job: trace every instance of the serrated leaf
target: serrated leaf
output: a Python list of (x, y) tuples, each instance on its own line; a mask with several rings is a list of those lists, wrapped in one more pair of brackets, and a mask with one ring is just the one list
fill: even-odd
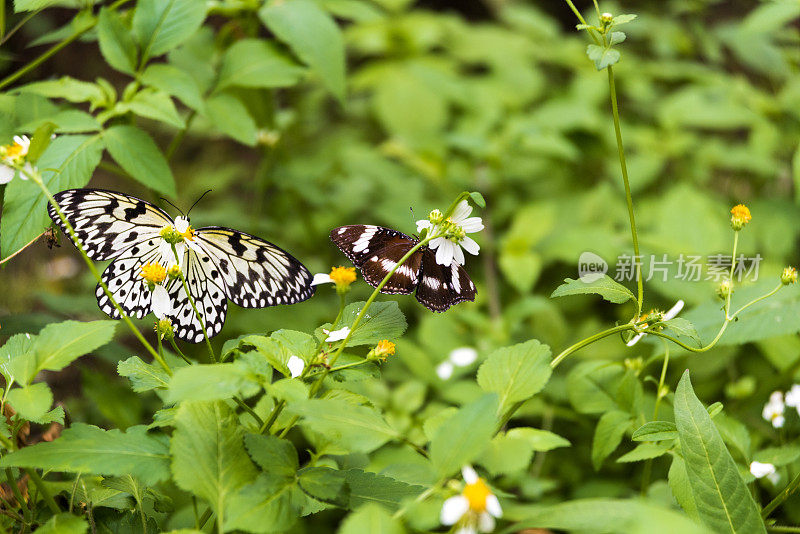
[(224, 525), (225, 530), (242, 530), (255, 533), (282, 532), (289, 528), (297, 521), (299, 513), (298, 506), (294, 506), (292, 491), (296, 484), (295, 479), (273, 476), (262, 473), (254, 482), (246, 485), (228, 499), (227, 519)]
[(258, 14), (260, 18), (269, 30), (290, 47), (295, 54), (318, 74), (324, 84), (340, 101), (344, 100), (346, 88), (345, 81), (345, 49), (342, 34), (332, 17), (317, 4), (310, 0), (294, 0), (290, 2), (278, 2), (265, 4)]
[(696, 342), (698, 346), (702, 346), (702, 342), (693, 324), (685, 318), (677, 317), (664, 322), (665, 327), (672, 331), (679, 337), (687, 337)]
[(526, 439), (533, 451), (543, 452), (562, 447), (567, 447), (571, 445), (568, 440), (552, 432), (544, 430), (526, 427), (517, 427), (509, 430), (506, 434), (510, 437)]
[(63, 512), (52, 516), (42, 525), (36, 531), (41, 534), (84, 534), (88, 529), (88, 525), (85, 519), (67, 512)]
[(297, 84), (305, 74), (306, 70), (274, 43), (258, 39), (243, 39), (232, 45), (225, 53), (222, 60), (217, 88), (222, 89), (236, 86), (262, 88), (287, 87)]
[(678, 439), (677, 427), (674, 423), (667, 421), (652, 421), (646, 423), (633, 432), (632, 437), (632, 441), (656, 441)]
[(53, 402), (53, 396), (51, 391), (47, 384), (41, 382), (18, 388), (13, 388), (8, 392), (7, 400), (21, 418), (28, 421), (40, 422), (49, 410)]
[(615, 281), (607, 275), (603, 275), (600, 279), (590, 282), (584, 282), (580, 279), (576, 280), (566, 278), (563, 283), (551, 294), (551, 298), (566, 296), (585, 294), (598, 294), (607, 301), (618, 304), (624, 303), (630, 300), (636, 301), (636, 298), (630, 290)]
[(259, 354), (273, 367), (287, 377), (292, 375), (287, 365), (290, 358), (296, 356), (309, 364), (315, 355), (317, 344), (313, 337), (303, 332), (282, 329), (272, 333), (269, 337), (254, 335), (245, 336), (241, 338), (240, 345), (253, 345)]
[(179, 487), (206, 500), (217, 515), (219, 523), (224, 525), (237, 517), (233, 504), (240, 501), (240, 497), (234, 498), (240, 489), (255, 478), (256, 471), (245, 450), (243, 442), (243, 431), (230, 409), (223, 402), (184, 402), (179, 407), (175, 417), (175, 430), (171, 441), (172, 467), (173, 478)]
[(132, 23), (133, 31), (138, 41), (144, 60), (158, 56), (181, 44), (194, 34), (201, 27), (206, 15), (206, 4), (204, 0), (138, 0)]
[(631, 426), (633, 422), (629, 413), (617, 410), (613, 410), (603, 414), (598, 422), (595, 432), (592, 445), (592, 463), (595, 470), (599, 470), (603, 462), (610, 454), (614, 452), (621, 442), (623, 437)]
[(349, 492), (345, 486), (345, 476), (343, 471), (338, 470), (326, 467), (307, 467), (298, 472), (298, 485), (309, 496), (322, 502), (328, 503), (346, 508), (349, 498)]
[(368, 531), (372, 534), (403, 534), (406, 532), (399, 520), (394, 518), (383, 508), (374, 504), (367, 504), (346, 517), (342, 523), (340, 528), (337, 534), (361, 534)]
[[(373, 345), (384, 339), (392, 340), (401, 337), (407, 327), (407, 322), (397, 303), (398, 302), (374, 302), (367, 311), (349, 340), (347, 346)], [(345, 327), (351, 328), (355, 319), (366, 302), (355, 302), (345, 307), (336, 330)], [(317, 338), (328, 337), (320, 330), (324, 329), (330, 330), (332, 324), (328, 323), (316, 331)]]
[(159, 148), (148, 134), (137, 127), (126, 125), (116, 125), (103, 132), (103, 139), (110, 154), (119, 165), (136, 180), (146, 186), (169, 196), (175, 196), (176, 192), (174, 179), (168, 163)]
[(168, 64), (150, 64), (141, 76), (141, 83), (160, 90), (180, 100), (187, 106), (196, 111), (200, 111), (204, 104), (198, 84), (191, 75), (176, 67)]
[(623, 32), (619, 31), (615, 31), (610, 33), (610, 44), (613, 45), (618, 44), (624, 42), (626, 38), (626, 34)]
[(676, 388), (674, 404), (675, 418), (688, 477), (697, 506), (698, 513), (702, 521), (717, 532), (748, 533), (766, 532), (759, 510), (741, 477), (734, 461), (724, 444), (708, 413), (694, 393), (687, 369)]
[(481, 366), (478, 371), (477, 382), (484, 391), (498, 393), (501, 414), (517, 402), (526, 400), (542, 390), (549, 379), (552, 371), (550, 365), (550, 350), (548, 346), (542, 344), (537, 340), (529, 340), (527, 342), (499, 349), (493, 352)]
[(650, 442), (645, 442), (638, 445), (632, 450), (617, 459), (617, 463), (626, 463), (642, 461), (659, 457), (668, 452), (669, 449), (673, 446), (671, 442), (654, 443)]
[(169, 479), (169, 441), (164, 435), (148, 434), (144, 426), (129, 427), (126, 432), (115, 430), (106, 431), (94, 426), (76, 422), (72, 427), (64, 430), (61, 437), (51, 442), (43, 442), (18, 450), (0, 459), (0, 467), (27, 467), (74, 473), (120, 476), (130, 474), (137, 477), (145, 484), (152, 484)]
[(597, 70), (601, 70), (618, 62), (620, 58), (620, 52), (612, 48), (604, 47), (597, 45), (589, 44), (586, 51), (588, 57), (594, 62)]
[(186, 401), (214, 400), (229, 399), (240, 394), (246, 398), (254, 395), (261, 389), (259, 383), (248, 372), (245, 366), (237, 363), (204, 364), (187, 366), (176, 370), (169, 381), (166, 399), (171, 403)]
[(628, 23), (632, 21), (637, 18), (637, 14), (621, 14), (613, 17), (612, 21), (613, 25), (619, 25)]
[(161, 366), (146, 363), (137, 356), (134, 356), (118, 363), (117, 369), (118, 374), (130, 380), (133, 391), (138, 393), (158, 388), (162, 389), (168, 387), (169, 376)]
[(422, 486), (409, 484), (384, 475), (369, 472), (359, 469), (350, 469), (343, 472), (349, 491), (349, 508), (355, 509), (363, 505), (371, 503), (379, 505), (390, 511), (396, 511), (404, 500), (417, 497), (426, 489)]
[(461, 408), (450, 418), (439, 426), (430, 444), (430, 459), (437, 472), (441, 477), (450, 476), (463, 466), (471, 462), (486, 449), (495, 431), (497, 424), (497, 412), (499, 405), (499, 400), (497, 394), (491, 393), (485, 395)]
[(244, 439), (245, 446), (250, 456), (257, 465), (270, 474), (286, 477), (294, 477), (299, 465), (297, 451), (292, 443), (284, 439), (269, 435), (247, 434)]

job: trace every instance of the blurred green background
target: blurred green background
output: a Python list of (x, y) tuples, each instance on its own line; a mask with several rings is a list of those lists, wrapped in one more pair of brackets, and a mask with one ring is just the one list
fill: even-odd
[[(213, 191), (191, 212), (194, 226), (225, 225), (261, 236), (284, 247), (316, 273), (349, 263), (326, 238), (333, 226), (362, 223), (386, 225), (408, 233), (433, 208), (444, 209), (461, 190), (479, 190), (487, 200), (479, 257), (468, 257), (466, 267), (478, 288), (478, 300), (435, 316), (409, 298), (397, 298), (411, 325), (394, 358), (384, 369), (388, 388), (414, 380), (433, 381), (433, 369), (455, 346), (476, 346), (482, 355), (498, 346), (535, 338), (558, 349), (632, 315), (632, 305), (616, 306), (592, 297), (548, 298), (565, 277), (576, 278), (579, 254), (590, 250), (612, 263), (632, 250), (605, 73), (597, 71), (585, 52), (589, 39), (575, 29), (576, 20), (565, 3), (556, 1), (321, 0), (341, 25), (347, 45), (347, 95), (339, 102), (313, 76), (290, 89), (237, 88), (248, 115), (231, 126), (197, 118), (170, 161), (178, 186), (177, 205), (188, 208), (207, 188)], [(622, 28), (628, 35), (616, 73), (623, 135), (644, 256), (730, 254), (729, 208), (739, 202), (749, 205), (754, 219), (741, 235), (740, 251), (748, 256), (762, 255), (758, 278), (772, 288), (784, 265), (797, 264), (800, 186), (800, 4), (796, 0), (772, 1), (656, 0), (600, 3), (603, 11), (638, 14), (638, 19)], [(94, 282), (73, 247), (62, 239), (62, 247), (49, 250), (42, 239), (0, 269), (0, 339), (64, 318), (101, 319), (93, 293)], [(730, 401), (746, 421), (759, 425), (761, 405), (772, 388), (790, 386), (793, 377), (775, 371), (797, 370), (800, 342), (794, 329), (780, 336), (734, 348), (727, 345), (676, 364), (673, 385), (684, 362), (692, 367), (698, 394)], [(49, 378), (73, 419), (123, 427), (149, 419), (147, 401), (123, 388), (107, 388), (117, 362), (138, 351), (133, 339), (120, 329), (120, 336), (93, 359)], [(312, 300), (294, 306), (245, 311), (233, 305), (216, 346), (239, 335), (285, 328), (309, 331), (334, 316), (338, 300), (332, 288), (322, 286)], [(259, 31), (245, 15), (214, 14), (188, 42), (168, 54), (167, 61), (191, 74), (201, 88), (213, 75), (222, 52), (231, 42)], [(17, 83), (68, 75), (87, 82), (103, 76), (121, 93), (130, 80), (104, 63), (91, 31)], [(37, 15), (3, 45), (0, 68), (8, 75), (35, 56), (75, 11), (50, 8)], [(528, 417), (557, 419), (555, 430), (571, 439), (581, 457), (588, 457), (586, 434), (593, 424), (558, 407), (567, 402), (564, 373), (559, 369), (547, 389), (547, 402), (538, 399), (523, 411)], [(713, 281), (681, 282), (671, 272), (668, 281), (647, 281), (645, 308), (668, 308), (678, 299), (717, 310)], [(648, 355), (661, 346), (645, 342), (630, 350), (611, 337), (573, 357), (621, 359)], [(96, 171), (89, 186), (119, 190), (164, 205), (155, 194), (105, 168)], [(68, 104), (27, 94), (21, 124)], [(441, 395), (460, 401), (480, 392), (473, 379), (456, 378)], [(161, 122), (138, 120), (166, 151), (177, 130)], [(558, 466), (561, 484), (583, 477), (579, 464)], [(616, 466), (620, 481), (603, 480), (605, 495), (626, 484), (624, 466)], [(536, 478), (523, 491), (535, 496), (546, 490)], [(372, 289), (359, 281), (352, 295), (364, 299)], [(588, 18), (595, 18), (590, 2), (575, 2)], [(15, 125), (5, 123), (0, 130), (6, 140)], [(793, 292), (781, 306), (798, 306)], [(580, 497), (599, 493), (583, 484)], [(8, 8), (10, 25), (21, 19)]]

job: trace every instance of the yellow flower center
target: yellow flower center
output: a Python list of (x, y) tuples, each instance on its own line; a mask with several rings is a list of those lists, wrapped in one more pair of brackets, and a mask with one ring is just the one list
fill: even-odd
[(389, 341), (384, 339), (384, 340), (379, 341), (375, 348), (375, 354), (385, 358), (386, 357), (395, 354), (395, 343)]
[(6, 146), (6, 154), (8, 158), (15, 158), (20, 157), (25, 155), (25, 147), (16, 142)]
[(486, 503), (489, 496), (491, 496), (491, 492), (489, 488), (480, 477), (475, 483), (466, 485), (462, 493), (463, 496), (467, 498), (470, 509), (471, 509), (477, 512), (484, 512), (486, 509)]
[(140, 275), (147, 283), (158, 284), (163, 282), (166, 277), (166, 269), (161, 265), (157, 263), (149, 263), (142, 265)]
[(742, 204), (734, 206), (731, 210), (732, 217), (741, 220), (746, 223), (751, 220), (751, 214), (749, 208)]
[(332, 281), (338, 286), (348, 286), (356, 280), (355, 267), (333, 267), (329, 275)]
[(188, 226), (185, 232), (178, 234), (180, 235), (187, 240), (191, 241), (194, 237), (194, 231), (192, 227)]

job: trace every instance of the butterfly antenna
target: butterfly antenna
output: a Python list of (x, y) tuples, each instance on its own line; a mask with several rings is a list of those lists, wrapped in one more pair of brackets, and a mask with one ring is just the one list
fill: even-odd
[(198, 204), (203, 197), (212, 191), (213, 190), (209, 189), (202, 194), (189, 209), (187, 212), (186, 216), (188, 217), (189, 214), (193, 208), (194, 207)]
[(176, 209), (182, 215), (180, 216), (184, 216), (184, 215), (181, 209), (179, 208), (174, 204), (170, 201), (164, 197), (160, 197), (161, 199)]

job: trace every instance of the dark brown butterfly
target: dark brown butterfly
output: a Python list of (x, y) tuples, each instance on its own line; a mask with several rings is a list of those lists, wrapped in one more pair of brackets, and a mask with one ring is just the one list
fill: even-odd
[[(391, 277), (380, 292), (390, 294), (411, 294), (416, 288), (416, 297), (419, 302), (434, 312), (442, 312), (456, 304), (467, 301), (474, 301), (476, 293), (475, 286), (466, 272), (457, 261), (453, 260), (449, 267), (437, 264), (434, 252), (426, 246), (416, 251)], [(337, 228), (331, 231), (330, 238), (356, 267), (360, 269), (365, 280), (376, 288), (405, 254), (419, 242), (417, 238), (409, 236), (398, 231), (373, 225), (350, 225)]]

